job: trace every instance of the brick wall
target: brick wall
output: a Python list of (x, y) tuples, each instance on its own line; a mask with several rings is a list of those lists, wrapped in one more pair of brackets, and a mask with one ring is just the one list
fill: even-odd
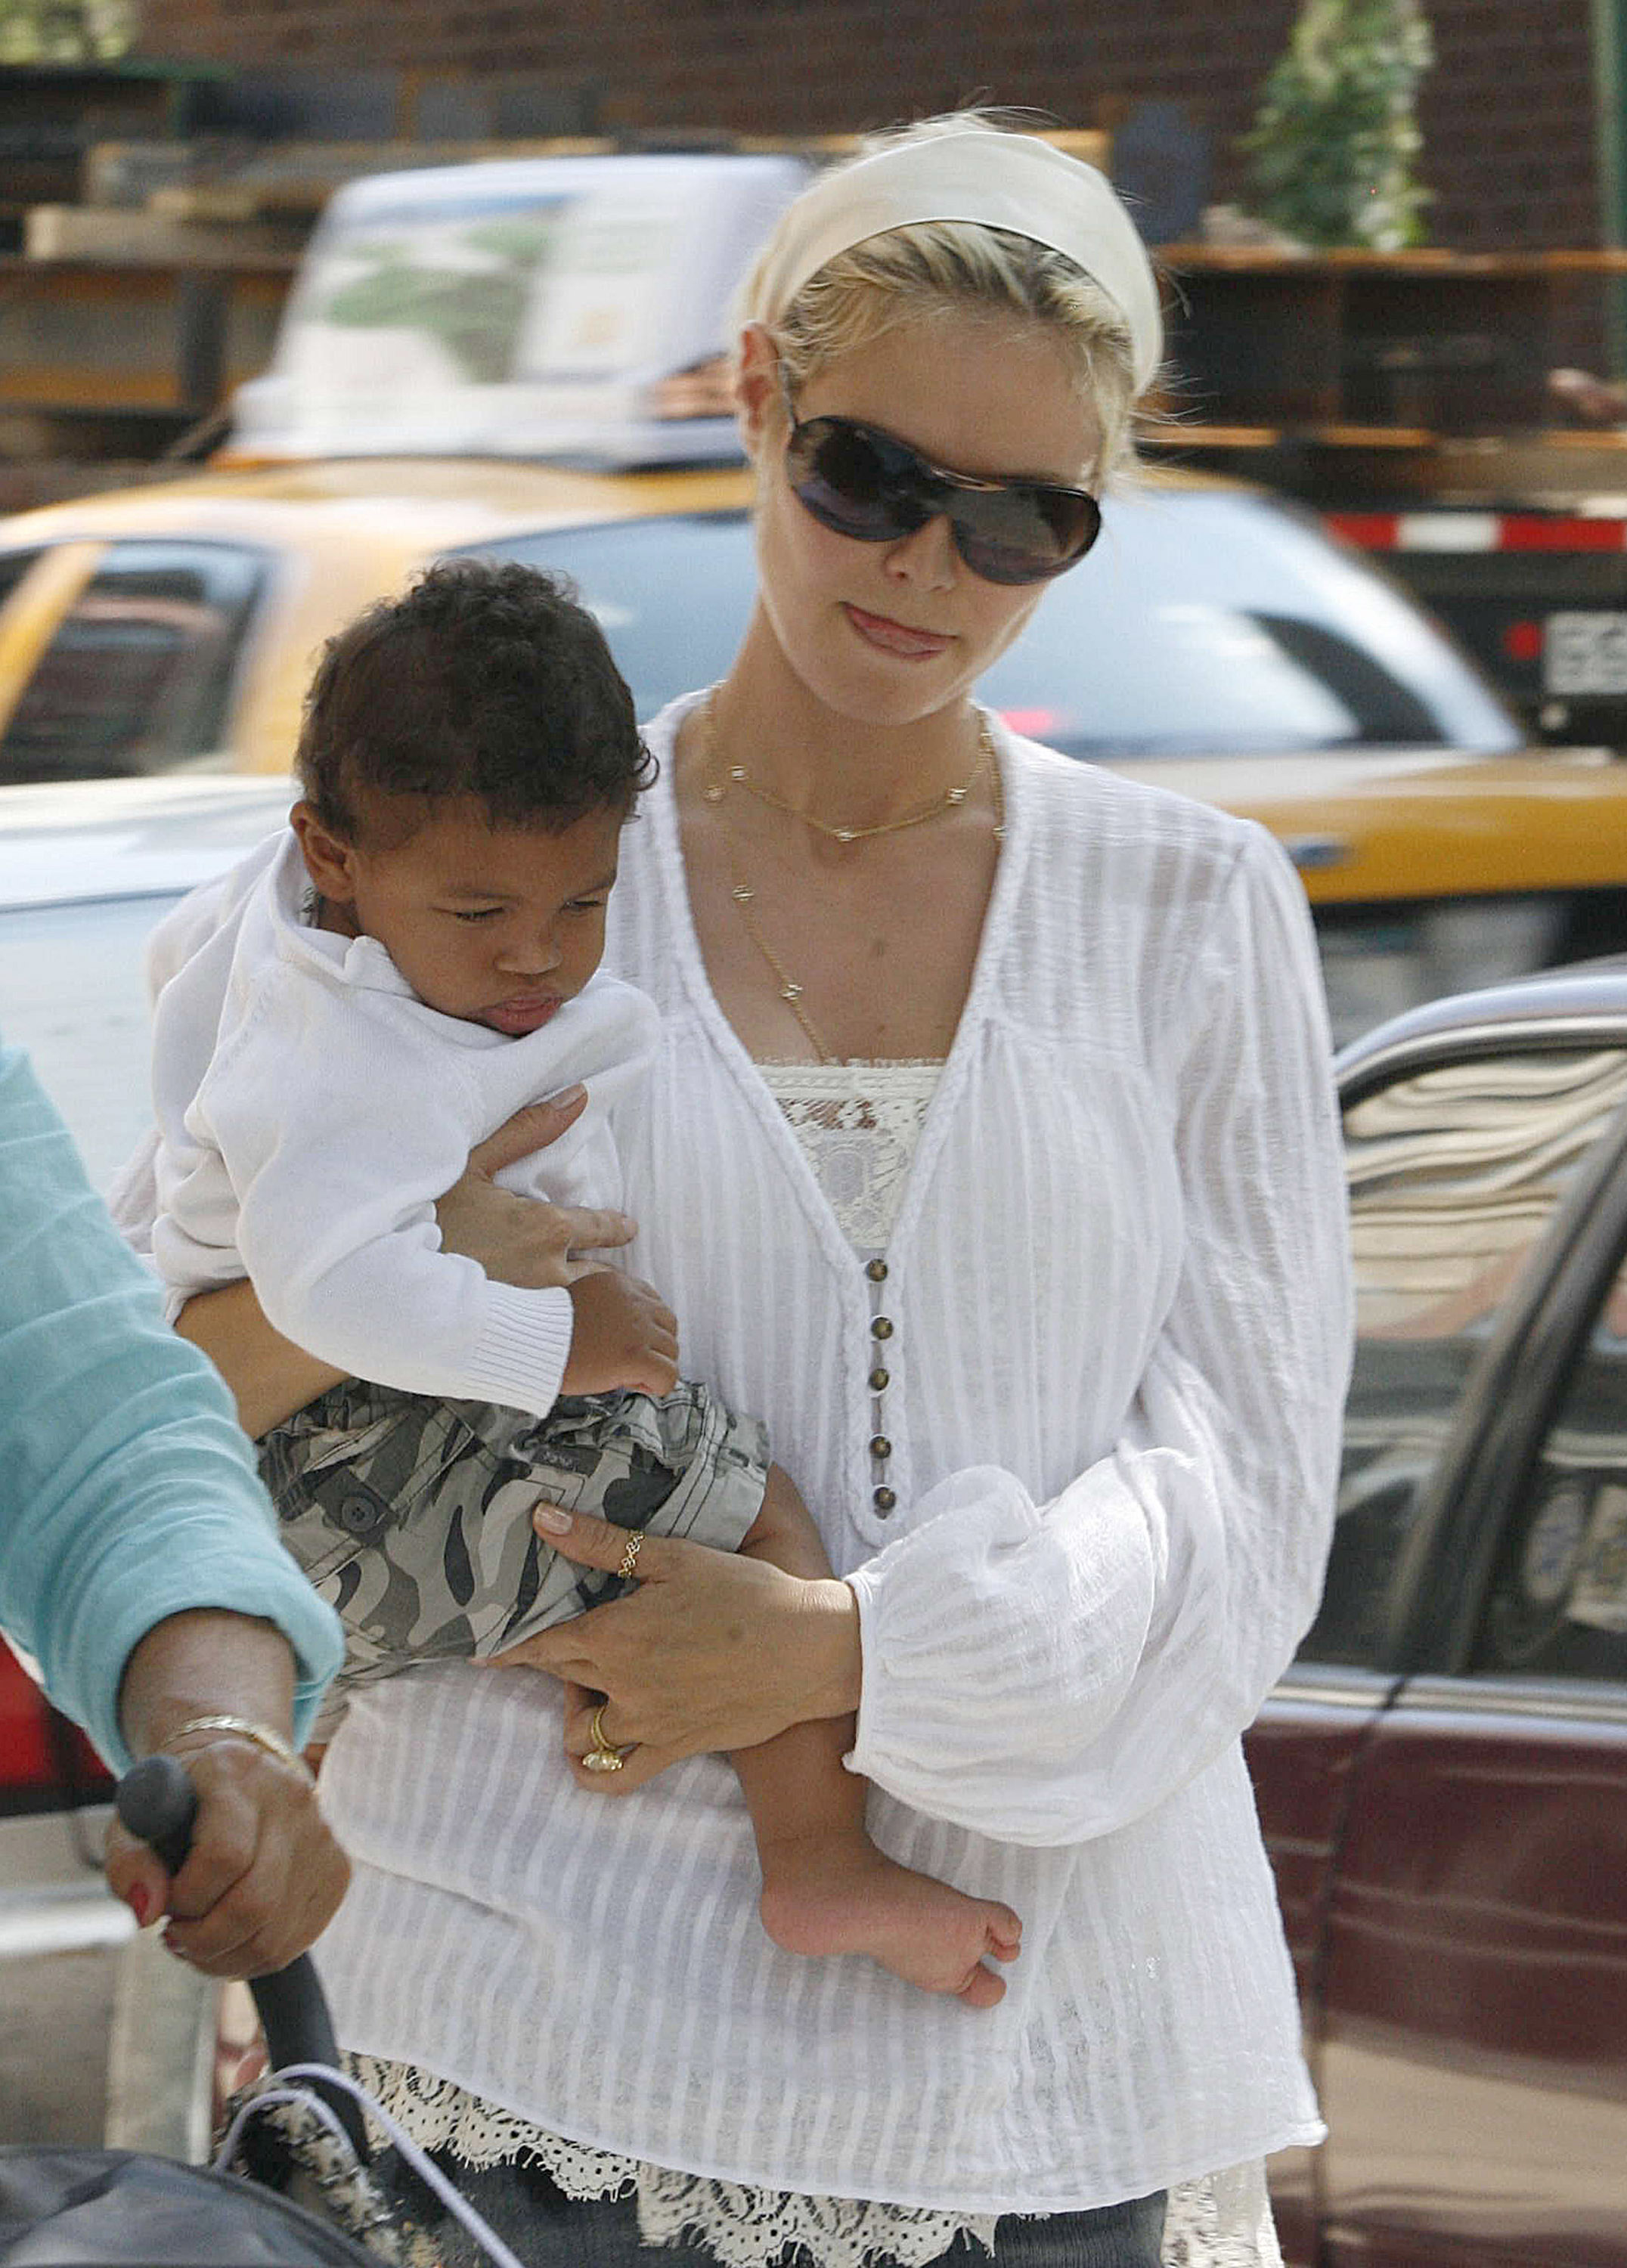
[[(1111, 122), (1127, 104), (1155, 98), (1179, 101), (1213, 138), (1215, 196), (1236, 195), (1240, 184), (1231, 142), (1248, 123), (1261, 83), (1299, 10), (1292, 0), (145, 0), (144, 53), (308, 69), (546, 74), (587, 88), (604, 126), (806, 133), (880, 122), (975, 98), (1045, 107), (1069, 123)], [(1596, 242), (1588, 0), (1426, 0), (1439, 58), (1422, 105), (1434, 238), (1469, 250)]]

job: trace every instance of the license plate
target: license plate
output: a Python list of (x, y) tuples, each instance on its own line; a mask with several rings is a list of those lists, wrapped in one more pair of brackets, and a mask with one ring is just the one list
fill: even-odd
[(1550, 615), (1546, 621), (1543, 657), (1543, 682), (1545, 692), (1557, 698), (1627, 695), (1627, 612), (1574, 611)]

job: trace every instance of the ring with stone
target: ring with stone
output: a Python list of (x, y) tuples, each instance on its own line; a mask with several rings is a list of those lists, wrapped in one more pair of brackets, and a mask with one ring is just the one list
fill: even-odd
[(590, 1748), (580, 1758), (585, 1770), (606, 1773), (618, 1771), (623, 1768), (623, 1755), (607, 1742), (602, 1719), (608, 1702), (601, 1704), (595, 1711), (590, 1725)]

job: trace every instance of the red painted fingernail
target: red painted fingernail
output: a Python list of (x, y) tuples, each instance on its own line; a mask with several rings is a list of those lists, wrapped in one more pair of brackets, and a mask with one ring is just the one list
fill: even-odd
[(125, 1899), (139, 1926), (144, 1926), (149, 1918), (151, 1903), (150, 1894), (145, 1888), (138, 1885), (128, 1891)]

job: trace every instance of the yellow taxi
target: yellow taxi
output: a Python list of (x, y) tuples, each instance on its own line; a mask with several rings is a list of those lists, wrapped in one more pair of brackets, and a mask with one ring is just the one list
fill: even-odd
[[(753, 584), (749, 481), (704, 368), (721, 335), (726, 286), (803, 175), (788, 159), (726, 156), (528, 160), (376, 177), (340, 192), (313, 239), (270, 371), (239, 395), (231, 459), (174, 482), (85, 498), (0, 522), (0, 784), (205, 769), (286, 773), (313, 656), (327, 634), (433, 556), (493, 552), (568, 571), (604, 626), (644, 714), (724, 673), (748, 616)], [(1410, 600), (1309, 520), (1255, 490), (1162, 472), (1110, 493), (1092, 556), (1057, 582), (980, 691), (1014, 725), (1074, 756), (1160, 780), (1260, 820), (1289, 846), (1317, 912), (1339, 1037), (1432, 995), (1627, 945), (1627, 768), (1601, 751), (1534, 751), (1494, 693)]]

